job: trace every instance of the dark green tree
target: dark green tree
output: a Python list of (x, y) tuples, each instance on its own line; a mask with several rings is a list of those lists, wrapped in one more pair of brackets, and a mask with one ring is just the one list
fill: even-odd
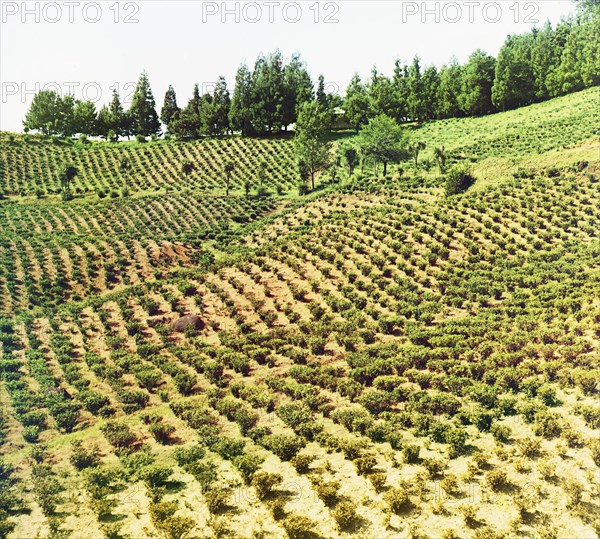
[(75, 105), (74, 114), (74, 131), (83, 135), (90, 136), (94, 135), (96, 132), (96, 111), (94, 103), (90, 101), (77, 101)]
[(415, 56), (408, 70), (408, 79), (407, 81), (409, 92), (407, 103), (408, 113), (411, 120), (422, 121), (426, 118), (426, 106), (422, 74), (422, 70), (419, 57)]
[(512, 35), (508, 37), (501, 49), (496, 62), (494, 83), (492, 89), (492, 101), (495, 107), (502, 110), (512, 109), (532, 103), (535, 99), (535, 82), (531, 55), (534, 41), (533, 34), (524, 34), (522, 35)]
[(397, 102), (392, 81), (387, 77), (381, 74), (374, 68), (372, 72), (369, 88), (369, 96), (370, 104), (369, 111), (371, 117), (383, 114), (393, 117), (397, 108)]
[(250, 109), (251, 103), (251, 84), (252, 76), (247, 66), (244, 64), (238, 68), (236, 75), (234, 91), (229, 112), (229, 123), (232, 130), (241, 132), (242, 136), (251, 134), (252, 130), (251, 115)]
[(291, 58), (290, 62), (284, 67), (284, 88), (282, 118), (282, 122), (285, 130), (291, 124), (295, 123), (297, 116), (297, 111), (300, 104), (313, 100), (313, 83), (304, 63), (300, 59), (300, 55), (294, 54)]
[(226, 184), (226, 196), (229, 196), (231, 175), (232, 173), (235, 169), (235, 165), (233, 161), (230, 161), (225, 164), (224, 169)]
[(144, 71), (140, 76), (133, 94), (131, 105), (129, 111), (133, 124), (133, 131), (135, 135), (148, 136), (154, 134), (160, 134), (160, 122), (156, 110), (155, 102), (147, 75)]
[(345, 115), (350, 125), (358, 132), (361, 126), (367, 123), (370, 116), (370, 104), (369, 95), (366, 88), (362, 83), (358, 74), (355, 74), (352, 78), (350, 83), (347, 89), (343, 104)]
[(463, 69), (461, 92), (459, 96), (459, 105), (464, 113), (470, 116), (474, 116), (486, 114), (492, 112), (494, 109), (492, 102), (492, 87), (495, 74), (495, 59), (479, 49), (470, 55), (469, 60)]
[(172, 119), (179, 110), (176, 99), (176, 94), (172, 86), (170, 84), (166, 93), (161, 111), (160, 118), (163, 124), (164, 124), (168, 127)]
[(77, 168), (71, 164), (63, 164), (59, 169), (59, 180), (61, 184), (61, 193), (63, 200), (70, 200), (72, 196), (71, 193), (71, 183), (73, 179), (77, 176), (78, 172)]
[(211, 136), (222, 135), (229, 131), (229, 114), (231, 102), (225, 79), (222, 75), (218, 80), (211, 98), (205, 97), (202, 103), (200, 113), (201, 131)]
[(457, 117), (463, 115), (458, 102), (462, 89), (462, 68), (454, 56), (448, 65), (444, 65), (441, 69), (439, 75), (438, 98), (438, 117), (445, 118)]
[(262, 56), (257, 59), (251, 81), (251, 100), (250, 108), (252, 128), (255, 133), (260, 134), (279, 132), (283, 124), (284, 85), (283, 60), (281, 53), (278, 51), (266, 57)]

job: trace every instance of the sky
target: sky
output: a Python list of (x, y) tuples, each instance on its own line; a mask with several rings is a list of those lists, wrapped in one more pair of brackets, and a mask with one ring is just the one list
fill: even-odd
[(408, 63), (417, 53), (425, 64), (442, 65), (455, 55), (462, 64), (476, 47), (496, 56), (507, 34), (526, 32), (548, 20), (554, 25), (575, 9), (571, 0), (428, 1), (386, 0), (285, 1), (117, 0), (20, 1), (0, 0), (0, 131), (22, 131), (22, 122), (36, 90), (49, 89), (94, 101), (98, 107), (109, 102), (113, 88), (118, 90), (125, 105), (129, 103), (135, 83), (143, 69), (148, 73), (159, 112), (169, 83), (174, 86), (180, 107), (186, 104), (196, 82), (205, 91), (210, 91), (219, 75), (224, 75), (232, 92), (237, 67), (245, 61), (251, 68), (257, 56), (279, 49), (286, 58), (297, 51), (305, 61), (314, 81), (322, 72), (329, 90), (342, 93), (355, 72), (367, 79), (374, 65), (381, 72), (391, 75), (396, 58)]

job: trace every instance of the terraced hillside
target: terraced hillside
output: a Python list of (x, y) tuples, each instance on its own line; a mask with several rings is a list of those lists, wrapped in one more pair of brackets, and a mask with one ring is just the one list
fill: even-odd
[[(99, 190), (118, 192), (125, 187), (132, 192), (165, 189), (181, 190), (186, 188), (225, 192), (225, 163), (232, 162), (236, 165), (231, 175), (231, 189), (243, 191), (245, 182), (250, 181), (256, 188), (260, 183), (263, 174), (263, 187), (273, 190), (288, 190), (297, 185), (298, 178), (294, 162), (292, 142), (288, 139), (252, 139), (236, 137), (185, 143), (162, 141), (142, 143), (133, 142), (107, 143), (89, 142), (85, 144), (68, 140), (45, 138), (41, 136), (21, 135), (2, 133), (0, 137), (0, 190), (9, 195), (30, 195), (60, 193), (58, 170), (63, 162), (73, 163), (79, 172), (72, 185), (75, 192), (87, 193)], [(264, 166), (264, 174), (258, 173)]]
[[(90, 202), (84, 197), (72, 202), (10, 200), (2, 202), (4, 318), (0, 319), (0, 537), (139, 538), (383, 538), (412, 537), (492, 539), (503, 537), (577, 538), (599, 536), (600, 389), (600, 157), (582, 161), (578, 152), (556, 151), (560, 165), (519, 167), (510, 179), (490, 185), (483, 176), (474, 190), (447, 198), (436, 178), (399, 170), (386, 179), (366, 174), (285, 205), (272, 198), (221, 197), (195, 191)], [(581, 138), (590, 156), (599, 146), (586, 135)]]
[(58, 203), (6, 204), (0, 206), (0, 288), (2, 292), (0, 311), (6, 315), (39, 306), (52, 309), (66, 300), (76, 300), (121, 286), (161, 278), (171, 267), (186, 266), (197, 263), (204, 254), (200, 244), (209, 240), (227, 241), (228, 235), (241, 225), (273, 210), (277, 204), (272, 198), (250, 198), (201, 195), (187, 191), (183, 194), (163, 194), (106, 202), (102, 201), (67, 205)]

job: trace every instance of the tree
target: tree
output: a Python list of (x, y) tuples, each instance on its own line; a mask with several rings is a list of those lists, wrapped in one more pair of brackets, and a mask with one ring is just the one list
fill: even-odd
[(132, 170), (132, 166), (130, 161), (127, 157), (123, 157), (120, 162), (119, 168), (125, 179), (125, 183), (127, 187), (128, 182), (128, 178), (131, 170)]
[(390, 162), (396, 162), (406, 156), (407, 138), (402, 128), (390, 117), (383, 115), (379, 115), (371, 120), (368, 125), (363, 128), (360, 134), (358, 143), (361, 151), (365, 158), (370, 158), (377, 162), (382, 162), (384, 166), (383, 171), (384, 177), (387, 173), (387, 164)]
[(461, 91), (462, 69), (456, 57), (452, 57), (449, 65), (444, 65), (439, 73), (438, 100), (438, 117), (445, 118), (457, 117), (461, 115), (461, 110), (458, 102)]
[(468, 167), (464, 166), (456, 166), (448, 173), (445, 184), (445, 190), (446, 196), (450, 196), (458, 194), (467, 190), (475, 181), (475, 179)]
[(447, 158), (444, 146), (434, 148), (434, 155), (440, 171), (440, 174), (444, 174), (446, 165), (446, 160)]
[(304, 64), (300, 59), (299, 55), (295, 54), (291, 58), (289, 64), (285, 66), (283, 71), (284, 79), (284, 88), (282, 116), (283, 125), (286, 130), (289, 125), (295, 123), (297, 119), (297, 112), (300, 105), (313, 99), (313, 84)]
[(247, 66), (244, 64), (238, 68), (236, 75), (234, 91), (229, 112), (229, 122), (232, 130), (241, 132), (242, 136), (250, 134), (252, 130), (250, 107), (251, 93), (251, 80), (252, 76)]
[(201, 122), (201, 111), (203, 106), (203, 102), (209, 100), (210, 96), (201, 98), (198, 84), (195, 84), (192, 97), (188, 102), (186, 106), (174, 115), (169, 126), (169, 133), (173, 134), (180, 140), (191, 140), (196, 139), (200, 136)]
[(531, 64), (533, 75), (534, 94), (536, 99), (541, 100), (549, 98), (551, 85), (550, 79), (557, 68), (559, 62), (558, 49), (553, 29), (549, 21), (547, 21), (543, 28), (535, 32), (531, 52)]
[(129, 127), (126, 121), (126, 115), (121, 104), (118, 92), (113, 90), (111, 103), (108, 107), (104, 106), (98, 113), (96, 133), (108, 139), (111, 130), (117, 140), (119, 136), (130, 135)]
[(342, 152), (348, 168), (348, 177), (352, 176), (354, 169), (358, 163), (358, 153), (355, 147), (351, 146), (347, 146), (343, 148)]
[(409, 93), (407, 103), (408, 113), (411, 120), (420, 121), (424, 120), (426, 106), (424, 93), (423, 90), (423, 82), (419, 57), (415, 56), (411, 65), (408, 70), (408, 77), (407, 82)]
[(393, 116), (397, 104), (392, 81), (388, 78), (378, 73), (376, 69), (373, 69), (369, 89), (370, 111), (373, 116), (384, 114), (389, 116)]
[(82, 135), (91, 136), (96, 133), (96, 111), (94, 103), (90, 101), (77, 101), (75, 105), (74, 114), (74, 132), (82, 134)]
[(270, 133), (280, 130), (283, 122), (284, 79), (283, 72), (283, 61), (281, 52), (277, 51), (266, 57), (262, 56), (257, 59), (251, 81), (251, 87), (250, 112), (253, 131), (258, 134)]
[(328, 125), (328, 121), (327, 112), (323, 110), (317, 101), (302, 104), (299, 110), (297, 122), (296, 122), (294, 143), (298, 161), (303, 163), (311, 180), (312, 191), (315, 189), (315, 175), (320, 171), (327, 167), (329, 162), (330, 144), (324, 140)]
[(328, 97), (325, 88), (325, 82), (324, 75), (320, 74), (318, 78), (318, 82), (316, 94), (316, 101), (320, 106), (322, 110), (327, 110), (329, 107)]
[(494, 84), (492, 90), (492, 101), (495, 107), (504, 110), (515, 108), (529, 104), (535, 100), (535, 82), (531, 58), (532, 48), (534, 39), (532, 34), (509, 36), (501, 49), (496, 62)]
[(413, 158), (415, 170), (418, 166), (418, 157), (420, 152), (426, 148), (426, 144), (425, 141), (414, 141), (408, 145), (408, 149), (411, 154)]
[(390, 116), (394, 118), (398, 122), (402, 122), (408, 120), (409, 116), (408, 104), (410, 91), (409, 84), (409, 67), (401, 64), (399, 60), (396, 60), (395, 63), (392, 81), (394, 93), (394, 102), (395, 104), (393, 112)]
[(198, 116), (194, 111), (192, 107), (187, 106), (174, 115), (168, 128), (168, 131), (180, 140), (192, 140), (198, 138), (199, 135), (198, 130)]
[(155, 102), (147, 75), (144, 71), (140, 76), (133, 94), (131, 105), (129, 110), (133, 123), (133, 132), (137, 135), (148, 136), (154, 134), (160, 134), (160, 122), (155, 107)]
[(266, 178), (267, 164), (263, 161), (261, 161), (258, 166), (257, 169), (257, 173), (259, 185), (259, 189), (262, 190), (263, 186), (264, 179)]
[(69, 200), (71, 197), (71, 183), (78, 173), (77, 168), (70, 164), (63, 164), (59, 169), (59, 179), (61, 184), (62, 196), (63, 200)]
[(36, 130), (41, 132), (45, 135), (55, 135), (63, 132), (64, 124), (64, 118), (62, 118), (64, 110), (62, 97), (56, 92), (51, 90), (42, 90), (35, 95), (23, 123), (24, 127), (28, 130)]
[(357, 133), (362, 125), (367, 123), (370, 116), (370, 102), (369, 95), (358, 74), (355, 74), (352, 79), (347, 89), (343, 105), (345, 110), (345, 114), (348, 121), (355, 129)]
[(425, 119), (434, 119), (438, 117), (439, 105), (438, 100), (440, 80), (438, 70), (433, 66), (428, 66), (425, 70), (423, 74), (422, 84), (423, 88), (423, 99), (424, 103), (423, 110)]
[(492, 87), (495, 74), (495, 59), (478, 48), (469, 58), (469, 60), (463, 69), (461, 92), (459, 96), (459, 105), (462, 111), (469, 116), (483, 115), (491, 112), (494, 108), (492, 102)]
[(226, 195), (229, 196), (230, 186), (231, 173), (233, 172), (235, 168), (235, 164), (231, 161), (230, 161), (225, 164), (224, 168), (226, 183)]
[(176, 95), (172, 85), (169, 85), (167, 92), (166, 92), (160, 117), (162, 123), (168, 127), (172, 119), (179, 110), (181, 109), (177, 106)]
[(220, 76), (218, 80), (211, 98), (207, 96), (203, 98), (200, 112), (201, 128), (202, 132), (212, 136), (225, 134), (229, 129), (229, 113), (231, 101), (224, 76)]

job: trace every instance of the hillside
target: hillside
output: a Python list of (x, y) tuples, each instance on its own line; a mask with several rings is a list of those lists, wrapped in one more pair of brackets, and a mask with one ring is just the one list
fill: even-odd
[[(600, 307), (600, 154), (597, 88), (527, 108), (488, 117), (427, 123), (417, 133), (429, 146), (418, 170), (403, 162), (388, 178), (374, 177), (371, 171), (328, 185), (309, 197), (295, 197), (292, 143), (288, 140), (235, 139), (195, 143), (93, 144), (77, 152), (81, 196), (66, 204), (53, 195), (27, 199), (34, 176), (46, 192), (57, 189), (52, 166), (73, 148), (28, 137), (1, 135), (2, 185), (9, 198), (0, 202), (2, 313), (0, 324), (0, 454), (13, 469), (1, 467), (0, 537), (7, 521), (16, 527), (7, 537), (128, 537), (395, 538), (598, 537), (598, 519)], [(472, 160), (478, 183), (463, 195), (446, 197), (427, 151), (443, 143), (453, 160)], [(138, 169), (128, 180), (130, 196), (103, 200), (90, 193), (121, 185), (119, 164), (125, 154)], [(243, 196), (243, 184), (261, 159), (268, 159), (267, 196)], [(226, 155), (235, 155), (235, 195), (225, 197), (219, 174)], [(185, 315), (197, 315), (202, 323), (175, 332), (172, 324)], [(196, 165), (190, 180), (180, 170), (186, 158)]]

